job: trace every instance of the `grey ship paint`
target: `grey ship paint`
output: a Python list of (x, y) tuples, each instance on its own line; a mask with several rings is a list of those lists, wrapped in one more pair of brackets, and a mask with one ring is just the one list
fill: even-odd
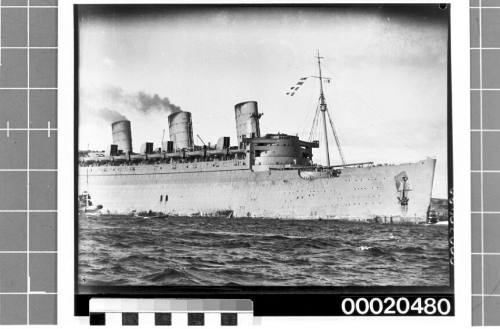
[[(81, 211), (111, 214), (155, 213), (173, 216), (213, 216), (290, 219), (337, 219), (374, 221), (386, 223), (409, 222), (414, 223), (425, 222), (430, 205), (436, 160), (429, 158), (416, 162), (393, 165), (377, 165), (370, 162), (330, 166), (327, 146), (327, 166), (314, 165), (312, 158), (312, 149), (320, 147), (318, 141), (307, 142), (288, 134), (267, 134), (261, 137), (257, 101), (247, 101), (235, 105), (235, 116), (237, 136), (237, 146), (230, 146), (229, 137), (221, 137), (215, 147), (208, 145), (194, 146), (191, 112), (173, 112), (169, 117), (169, 141), (162, 144), (162, 148), (152, 152), (152, 147), (144, 147), (141, 154), (134, 153), (131, 144), (131, 123), (127, 120), (113, 123), (112, 128), (113, 142), (107, 154), (80, 152), (79, 180)], [(330, 118), (323, 90), (320, 57), (318, 52), (317, 58), (320, 84), (319, 113), (322, 118), (324, 143), (328, 146), (326, 114)], [(333, 124), (330, 120), (337, 147), (341, 150)]]

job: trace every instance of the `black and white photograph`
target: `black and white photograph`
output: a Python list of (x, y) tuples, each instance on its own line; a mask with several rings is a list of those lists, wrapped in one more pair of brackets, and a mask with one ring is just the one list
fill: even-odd
[(453, 268), (450, 261), (452, 168), (449, 42), (449, 8), (438, 4), (190, 5), (138, 4), (89, 4), (76, 6), (75, 72), (76, 190), (76, 278), (78, 287), (177, 286), (210, 287), (451, 287)]

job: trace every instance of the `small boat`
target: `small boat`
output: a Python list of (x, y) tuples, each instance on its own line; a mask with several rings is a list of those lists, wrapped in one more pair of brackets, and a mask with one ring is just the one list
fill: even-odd
[(445, 220), (446, 221), (439, 221), (433, 224), (433, 225), (442, 226), (447, 226), (449, 225), (449, 221)]
[(104, 207), (101, 205), (94, 205), (92, 201), (91, 202), (91, 197), (89, 193), (85, 190), (83, 193), (78, 196), (79, 202), (79, 211), (88, 215), (93, 215), (95, 216), (100, 215), (101, 211)]

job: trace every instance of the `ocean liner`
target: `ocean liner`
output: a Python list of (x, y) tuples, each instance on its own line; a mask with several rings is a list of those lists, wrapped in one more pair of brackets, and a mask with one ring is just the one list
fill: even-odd
[[(425, 222), (430, 204), (436, 159), (427, 158), (417, 162), (399, 164), (345, 163), (339, 140), (329, 112), (323, 90), (324, 77), (321, 71), (321, 57), (317, 54), (318, 76), (311, 77), (319, 80), (320, 92), (314, 122), (322, 122), (322, 132), (326, 153), (326, 165), (314, 164), (312, 150), (319, 147), (319, 141), (303, 141), (296, 136), (278, 133), (261, 135), (259, 124), (261, 116), (256, 101), (242, 102), (234, 106), (237, 137), (237, 145), (230, 146), (230, 137), (220, 137), (215, 145), (206, 144), (199, 138), (203, 145), (194, 145), (191, 112), (176, 112), (168, 115), (169, 139), (155, 149), (153, 143), (145, 142), (138, 153), (132, 150), (131, 121), (124, 120), (112, 123), (112, 143), (106, 152), (79, 151), (78, 178), (79, 199), (81, 212), (105, 214), (158, 214), (162, 216), (202, 216), (240, 218), (312, 219), (320, 220), (337, 219), (394, 223), (403, 222), (414, 223)], [(330, 165), (327, 126), (331, 127), (342, 164)]]

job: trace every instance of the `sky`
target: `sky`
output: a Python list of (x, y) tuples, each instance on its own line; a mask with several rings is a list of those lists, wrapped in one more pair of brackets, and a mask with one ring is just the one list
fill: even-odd
[[(79, 7), (79, 149), (105, 150), (111, 142), (111, 121), (126, 118), (131, 121), (133, 148), (138, 151), (144, 141), (154, 142), (157, 147), (165, 135), (168, 140), (168, 115), (175, 111), (188, 111), (192, 113), (195, 142), (201, 144), (196, 134), (206, 142), (215, 143), (220, 136), (230, 136), (233, 146), (236, 140), (234, 105), (243, 101), (255, 100), (263, 114), (261, 121), (261, 133), (289, 133), (308, 141), (319, 94), (319, 82), (311, 77), (292, 98), (285, 93), (302, 77), (317, 75), (316, 51), (321, 53), (323, 74), (331, 79), (331, 83), (325, 85), (325, 95), (347, 162), (404, 163), (432, 157), (437, 159), (433, 197), (447, 197), (447, 47), (448, 27), (447, 12), (434, 5), (405, 5), (313, 6), (232, 6), (186, 6), (138, 5), (133, 6), (89, 5)], [(320, 131), (316, 129), (314, 135), (320, 142), (320, 148), (315, 150), (313, 160), (324, 165), (325, 157)], [(330, 135), (330, 151), (332, 162), (338, 165), (340, 160)]]

